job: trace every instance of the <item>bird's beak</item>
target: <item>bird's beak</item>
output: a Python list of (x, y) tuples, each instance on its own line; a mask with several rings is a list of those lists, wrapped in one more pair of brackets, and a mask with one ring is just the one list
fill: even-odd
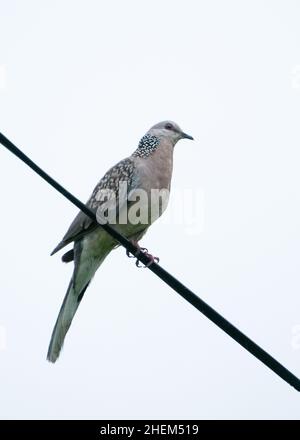
[(191, 136), (183, 132), (182, 131), (181, 136), (184, 140), (185, 139), (193, 140), (195, 139)]

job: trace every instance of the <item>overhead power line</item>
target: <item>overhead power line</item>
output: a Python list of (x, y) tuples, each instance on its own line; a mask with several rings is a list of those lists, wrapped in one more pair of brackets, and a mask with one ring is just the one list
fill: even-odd
[[(158, 264), (153, 262), (148, 268), (162, 280), (197, 309), (249, 352), (274, 372), (298, 391), (300, 391), (300, 380), (273, 357), (226, 319), (173, 276), (164, 269)], [(97, 221), (96, 216), (89, 208), (50, 176), (37, 165), (0, 132), (0, 143), (25, 163), (48, 183), (94, 221)], [(115, 229), (113, 226), (107, 224), (99, 225), (101, 227), (114, 238), (132, 254), (135, 255), (138, 251), (137, 247), (135, 246)], [(138, 257), (140, 261), (146, 265), (152, 262), (146, 254), (139, 253)]]

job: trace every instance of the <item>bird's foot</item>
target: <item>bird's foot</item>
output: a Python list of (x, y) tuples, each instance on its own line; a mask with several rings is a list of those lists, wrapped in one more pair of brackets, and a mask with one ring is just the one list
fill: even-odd
[[(135, 263), (138, 268), (146, 268), (153, 264), (154, 262), (158, 263), (159, 262), (159, 258), (154, 256), (150, 254), (149, 253), (147, 248), (142, 247), (141, 248), (137, 242), (132, 241), (133, 244), (138, 248), (137, 252), (133, 255), (132, 256), (128, 250), (126, 250), (126, 255), (130, 258), (135, 258), (137, 259), (136, 263)], [(145, 265), (141, 265), (140, 263), (139, 256), (142, 252), (149, 260), (149, 262)]]
[(152, 265), (154, 262), (157, 263), (159, 262), (159, 258), (154, 256), (150, 254), (149, 255), (148, 249), (144, 248), (140, 248), (140, 252), (144, 254), (149, 260), (149, 261), (145, 266), (141, 265), (140, 266), (140, 261), (137, 254), (137, 259), (136, 263), (135, 263), (138, 268), (146, 268)]

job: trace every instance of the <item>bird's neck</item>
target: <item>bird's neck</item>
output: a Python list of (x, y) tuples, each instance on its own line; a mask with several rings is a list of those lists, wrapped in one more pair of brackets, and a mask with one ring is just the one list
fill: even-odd
[(152, 154), (156, 151), (160, 143), (160, 139), (157, 137), (148, 133), (142, 137), (139, 143), (138, 147), (135, 151), (132, 156), (135, 157), (146, 158)]
[(173, 157), (174, 147), (172, 143), (168, 140), (161, 137), (159, 145), (149, 156), (135, 156), (134, 161), (139, 171), (139, 177), (141, 181), (147, 181), (148, 188), (155, 189), (170, 189), (170, 184), (172, 175), (173, 163)]

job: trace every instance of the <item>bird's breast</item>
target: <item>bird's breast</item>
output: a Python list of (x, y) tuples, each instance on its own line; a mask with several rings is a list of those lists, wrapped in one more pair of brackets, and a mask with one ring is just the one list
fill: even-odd
[(164, 211), (168, 204), (172, 173), (173, 163), (173, 146), (172, 145), (162, 148), (158, 148), (153, 154), (146, 158), (137, 158), (136, 167), (137, 165), (138, 175), (137, 188), (132, 195), (139, 198), (139, 205), (145, 215), (148, 213), (148, 224), (153, 223)]
[(153, 154), (148, 157), (143, 159), (137, 158), (137, 164), (139, 187), (146, 191), (166, 189), (170, 189), (171, 180), (172, 176), (173, 162), (173, 146), (169, 145), (171, 146), (163, 148), (158, 148)]

